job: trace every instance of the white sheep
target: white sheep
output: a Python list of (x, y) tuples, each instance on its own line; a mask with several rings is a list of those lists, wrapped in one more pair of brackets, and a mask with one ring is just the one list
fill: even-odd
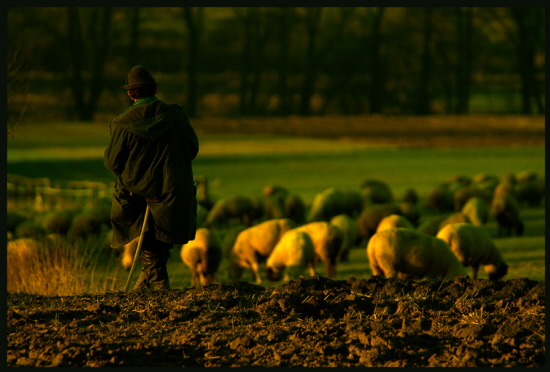
[(357, 234), (356, 221), (351, 217), (345, 214), (340, 214), (335, 216), (330, 220), (330, 224), (338, 227), (342, 230), (343, 234), (343, 238), (341, 248), (338, 254), (339, 261), (349, 261), (349, 252), (354, 246), (357, 239)]
[(255, 280), (257, 284), (261, 284), (262, 280), (259, 271), (259, 265), (267, 259), (284, 233), (297, 226), (291, 219), (284, 219), (274, 219), (268, 220), (246, 229), (239, 233), (233, 246), (230, 253), (229, 272), (229, 279), (234, 281), (239, 279), (242, 275), (244, 268), (249, 268), (252, 272)]
[(301, 276), (307, 266), (310, 276), (316, 275), (314, 264), (314, 250), (313, 243), (310, 237), (306, 232), (295, 229), (291, 229), (284, 234), (276, 245), (266, 262), (266, 275), (272, 281), (276, 281), (280, 280), (282, 273), (285, 272), (283, 281), (287, 281), (291, 279), (296, 279)]
[(460, 275), (467, 275), (466, 269), (453, 253), (447, 243), (443, 240), (411, 228), (392, 228), (378, 232), (371, 237), (367, 246), (367, 255), (373, 275), (382, 275), (387, 277), (410, 278), (433, 278), (437, 277), (450, 278)]
[(468, 223), (457, 223), (445, 226), (437, 235), (436, 237), (446, 241), (457, 258), (465, 267), (472, 266), (473, 272), (473, 278), (477, 279), (478, 270), (480, 265), (483, 265), (486, 272), (491, 280), (496, 280), (502, 278), (507, 272), (508, 266), (504, 261), (501, 253), (497, 248), (485, 227), (473, 225)]
[(391, 228), (401, 227), (405, 228), (409, 228), (413, 229), (414, 225), (405, 217), (400, 215), (394, 214), (384, 217), (379, 223), (376, 232), (377, 232)]
[(344, 232), (336, 226), (324, 221), (318, 221), (316, 222), (311, 222), (297, 228), (299, 230), (308, 233), (314, 244), (315, 258), (315, 263), (322, 262), (325, 264), (325, 275), (330, 278), (335, 278), (336, 261), (341, 248)]
[(204, 228), (200, 228), (196, 230), (195, 239), (187, 243), (182, 245), (180, 252), (180, 256), (183, 262), (191, 269), (192, 277), (191, 286), (199, 289), (206, 285), (216, 282), (216, 274), (222, 258), (222, 244), (219, 236), (215, 231)]

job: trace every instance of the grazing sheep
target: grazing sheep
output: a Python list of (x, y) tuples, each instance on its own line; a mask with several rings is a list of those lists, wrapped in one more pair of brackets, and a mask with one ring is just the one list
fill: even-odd
[(410, 187), (411, 188), (406, 189), (404, 193), (402, 198), (403, 202), (407, 202), (412, 204), (417, 205), (419, 200), (419, 197), (415, 189)]
[(485, 270), (488, 275), (490, 280), (498, 280), (507, 274), (508, 266), (504, 261), (501, 253), (495, 245), (486, 228), (466, 223), (458, 223), (445, 226), (436, 236), (449, 244), (450, 248), (458, 259), (465, 267), (472, 266), (473, 274), (473, 278), (477, 280), (479, 265), (483, 265)]
[(299, 195), (295, 194), (289, 194), (284, 201), (284, 208), (286, 217), (292, 220), (298, 224), (302, 224), (305, 219), (306, 210), (305, 203)]
[(363, 209), (363, 200), (359, 191), (346, 189), (330, 188), (319, 193), (315, 196), (308, 214), (307, 213), (306, 222), (310, 222), (323, 221), (327, 222), (333, 217), (339, 214), (346, 214), (353, 218)]
[(204, 224), (208, 215), (209, 211), (207, 208), (200, 204), (197, 204), (197, 219), (196, 217), (197, 228), (203, 227)]
[(461, 211), (468, 216), (472, 224), (480, 226), (488, 222), (489, 218), (489, 204), (483, 199), (479, 197), (472, 197), (465, 203)]
[(369, 205), (372, 204), (377, 204), (390, 203), (394, 201), (393, 193), (391, 189), (387, 183), (379, 180), (372, 179), (368, 179), (363, 182), (360, 187), (363, 197), (367, 200)]
[(73, 217), (72, 221), (71, 226), (68, 232), (68, 236), (72, 239), (80, 238), (84, 239), (88, 238), (92, 235), (100, 232), (102, 227), (102, 220), (98, 213), (94, 211), (83, 211), (78, 213)]
[(454, 210), (454, 203), (453, 194), (446, 185), (439, 185), (431, 189), (428, 194), (426, 199), (426, 203), (427, 207), (439, 213), (449, 212)]
[(514, 231), (518, 237), (523, 234), (524, 225), (520, 218), (520, 205), (516, 198), (511, 194), (502, 194), (494, 197), (490, 207), (490, 213), (496, 220), (498, 225), (497, 234), (499, 236), (511, 236)]
[(497, 185), (500, 181), (500, 179), (498, 176), (490, 174), (482, 173), (480, 173), (472, 177), (472, 181), (474, 184), (478, 184), (483, 183), (489, 181), (496, 182)]
[(542, 199), (544, 195), (544, 191), (542, 192), (540, 191), (544, 189), (541, 186), (542, 179), (536, 179), (532, 180), (528, 178), (527, 180), (519, 181), (513, 186), (513, 193), (516, 197), (520, 205), (525, 205), (531, 207), (535, 207), (540, 206)]
[(223, 254), (224, 258), (229, 259), (232, 250), (238, 236), (242, 231), (249, 227), (245, 225), (238, 225), (225, 229), (221, 230), (217, 230), (222, 242), (222, 246)]
[(250, 268), (257, 284), (261, 284), (262, 280), (259, 271), (259, 264), (263, 262), (267, 259), (282, 236), (287, 231), (297, 226), (291, 219), (273, 219), (268, 220), (246, 229), (239, 233), (230, 254), (229, 271), (229, 279), (233, 281), (238, 280), (241, 276), (244, 268)]
[(465, 186), (456, 190), (453, 194), (454, 203), (454, 207), (455, 211), (460, 211), (468, 200), (474, 197), (478, 197), (483, 199), (489, 202), (492, 197), (492, 190), (486, 190), (478, 188), (474, 186)]
[(43, 237), (47, 235), (47, 231), (40, 223), (29, 220), (26, 220), (18, 224), (14, 232), (14, 236), (17, 238), (38, 238)]
[(400, 208), (401, 212), (400, 214), (404, 216), (414, 227), (418, 226), (421, 216), (420, 208), (416, 205), (412, 203), (408, 202), (403, 202), (398, 204), (399, 208)]
[(284, 206), (285, 197), (282, 194), (276, 193), (272, 194), (266, 195), (263, 196), (263, 202), (264, 208), (263, 206), (264, 213), (263, 217), (266, 219), (271, 219), (286, 218), (286, 214)]
[(537, 172), (533, 171), (525, 170), (523, 171), (517, 172), (514, 176), (515, 180), (520, 183), (523, 182), (528, 182), (536, 180), (538, 176)]
[(250, 226), (264, 213), (259, 202), (254, 197), (243, 195), (235, 195), (223, 199), (217, 200), (209, 212), (203, 225), (204, 227), (209, 228), (220, 227), (230, 225), (236, 220), (238, 224), (242, 224)]
[(276, 245), (266, 262), (266, 275), (272, 281), (276, 281), (280, 280), (283, 271), (285, 272), (284, 281), (299, 278), (307, 267), (308, 268), (310, 277), (316, 275), (314, 264), (314, 249), (312, 240), (306, 232), (295, 229), (291, 229), (284, 234)]
[(393, 214), (383, 218), (378, 225), (376, 232), (382, 231), (387, 229), (400, 227), (405, 228), (409, 228), (414, 229), (413, 224), (403, 216), (395, 214)]
[(459, 222), (471, 223), (470, 218), (465, 213), (461, 212), (455, 212), (455, 213), (432, 216), (427, 218), (418, 226), (417, 230), (421, 232), (425, 233), (429, 235), (436, 236), (439, 231), (445, 226), (452, 223), (461, 223)]
[(451, 176), (446, 179), (445, 183), (448, 187), (449, 186), (453, 184), (463, 186), (469, 186), (472, 182), (472, 178), (468, 176), (464, 175), (454, 175), (456, 176)]
[(330, 220), (330, 224), (338, 227), (342, 230), (343, 234), (343, 238), (342, 243), (340, 250), (338, 254), (338, 261), (345, 262), (349, 260), (349, 252), (355, 244), (357, 238), (357, 234), (356, 223), (354, 219), (344, 213), (339, 215), (335, 216)]
[(402, 210), (398, 204), (392, 203), (386, 203), (382, 204), (375, 204), (364, 209), (356, 220), (357, 238), (365, 242), (375, 233), (379, 223), (383, 218), (393, 214), (403, 215)]
[(324, 221), (317, 221), (315, 222), (311, 222), (297, 228), (297, 230), (306, 232), (309, 235), (313, 242), (315, 254), (315, 263), (322, 262), (325, 264), (325, 275), (330, 278), (335, 278), (336, 261), (342, 245), (344, 232), (336, 226)]
[(273, 195), (279, 195), (283, 197), (287, 197), (289, 194), (289, 190), (284, 187), (278, 185), (268, 184), (262, 189), (262, 194), (266, 196)]
[(514, 186), (515, 183), (513, 183), (509, 181), (501, 181), (495, 188), (493, 191), (493, 198), (503, 194), (513, 194), (515, 193)]
[(196, 183), (197, 191), (196, 197), (197, 199), (197, 203), (201, 206), (207, 210), (209, 210), (213, 207), (214, 203), (210, 195), (208, 187), (208, 181), (206, 176), (202, 175), (194, 175), (194, 182)]
[(182, 245), (180, 253), (181, 258), (184, 263), (189, 266), (192, 272), (192, 279), (191, 286), (199, 289), (205, 286), (216, 282), (216, 274), (222, 258), (222, 250), (220, 238), (216, 232), (205, 228), (200, 228), (196, 230), (195, 239), (187, 243)]
[(382, 275), (387, 277), (410, 278), (433, 278), (437, 277), (450, 278), (461, 275), (467, 275), (466, 269), (455, 256), (446, 242), (440, 239), (409, 228), (391, 228), (377, 233), (371, 238), (367, 246), (367, 255), (373, 275)]
[(66, 210), (61, 210), (59, 211), (52, 211), (46, 215), (43, 221), (43, 225), (47, 231), (63, 235), (67, 235), (71, 225), (73, 218), (78, 211)]

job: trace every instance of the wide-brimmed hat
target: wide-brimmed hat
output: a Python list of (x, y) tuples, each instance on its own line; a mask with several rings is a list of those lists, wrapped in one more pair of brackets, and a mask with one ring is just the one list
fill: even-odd
[(141, 65), (137, 65), (130, 70), (127, 76), (126, 81), (126, 85), (121, 87), (126, 90), (134, 89), (150, 85), (157, 84), (157, 83), (150, 73)]

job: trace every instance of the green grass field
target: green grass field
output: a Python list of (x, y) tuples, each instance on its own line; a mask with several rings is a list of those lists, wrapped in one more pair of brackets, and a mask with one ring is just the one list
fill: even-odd
[[(398, 199), (410, 186), (423, 198), (431, 188), (452, 176), (462, 174), (470, 177), (482, 172), (500, 176), (525, 170), (532, 170), (544, 177), (545, 161), (545, 146), (421, 148), (400, 148), (373, 143), (272, 135), (216, 134), (199, 136), (201, 150), (193, 165), (195, 175), (207, 175), (211, 195), (216, 199), (236, 194), (259, 195), (266, 184), (281, 185), (298, 194), (309, 203), (317, 193), (332, 186), (356, 188), (367, 178), (381, 179), (389, 184)], [(116, 178), (103, 167), (103, 151), (109, 142), (109, 129), (108, 125), (73, 123), (53, 124), (23, 124), (16, 128), (15, 139), (8, 140), (8, 156), (7, 173), (31, 177), (47, 177), (62, 184), (71, 180), (83, 180), (111, 182)], [(507, 278), (528, 277), (535, 280), (545, 280), (545, 212), (543, 206), (524, 211), (526, 230), (525, 237), (501, 238), (495, 241), (511, 267)], [(337, 270), (337, 279), (370, 277), (364, 246), (352, 250), (350, 261), (341, 264)], [(190, 282), (190, 271), (181, 262), (178, 252), (174, 250), (169, 268), (174, 289)], [(103, 275), (122, 288), (128, 273), (110, 266)], [(496, 223), (492, 220), (487, 227), (495, 237)], [(223, 262), (218, 279), (224, 281), (226, 277)], [(244, 279), (251, 278), (246, 271)], [(318, 267), (322, 275), (325, 269)], [(486, 275), (480, 270), (482, 279)]]

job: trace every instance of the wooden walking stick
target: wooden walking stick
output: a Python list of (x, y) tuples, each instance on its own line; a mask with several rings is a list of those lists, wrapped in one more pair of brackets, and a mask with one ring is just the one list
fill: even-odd
[(147, 225), (148, 218), (150, 211), (149, 205), (147, 205), (145, 213), (144, 220), (139, 239), (134, 258), (129, 275), (127, 281), (125, 288), (125, 292), (129, 292), (128, 291), (131, 281), (131, 279), (135, 270), (136, 263), (140, 254), (140, 252), (143, 242), (144, 237), (145, 229)]

